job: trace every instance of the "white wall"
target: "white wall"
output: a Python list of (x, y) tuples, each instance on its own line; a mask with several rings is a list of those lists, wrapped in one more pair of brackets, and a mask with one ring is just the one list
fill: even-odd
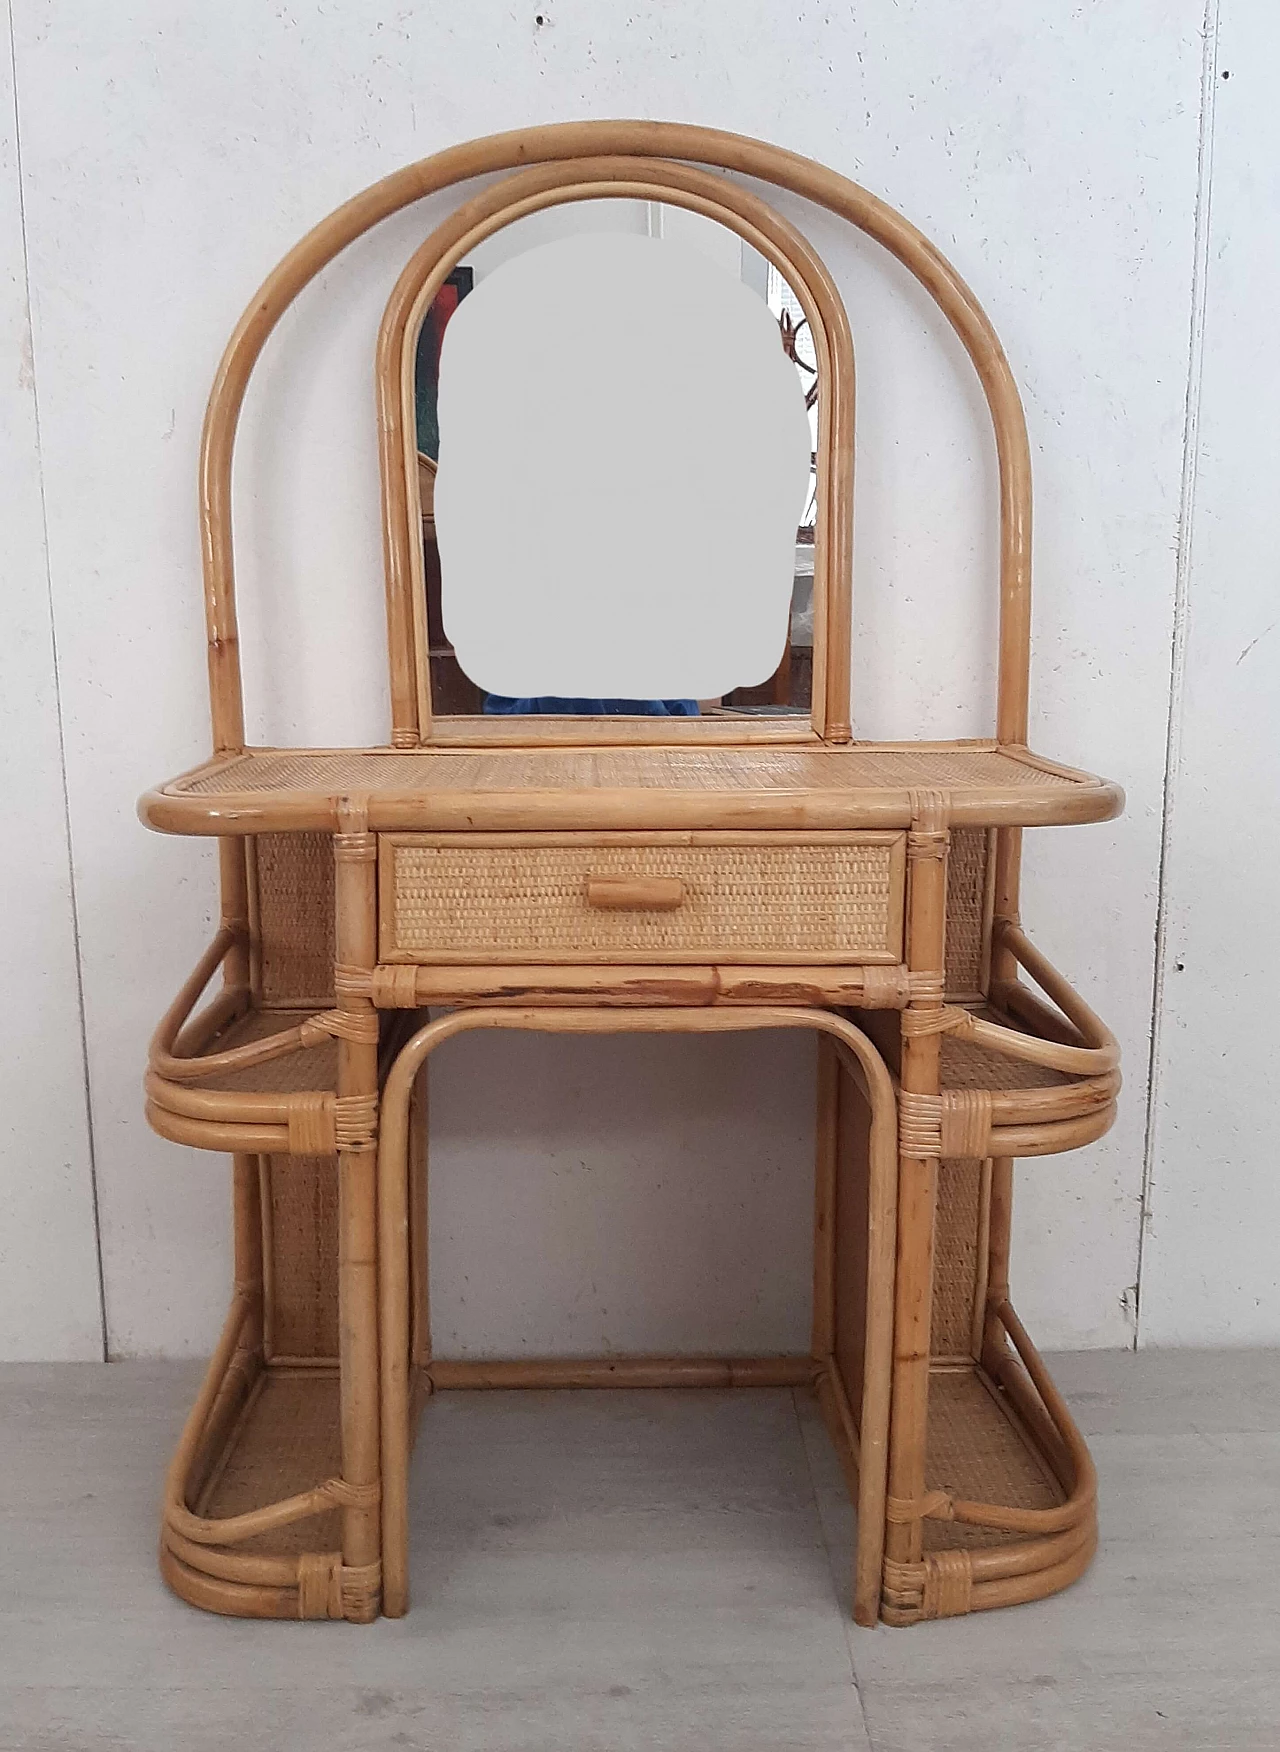
[[(1265, 0), (1224, 0), (1224, 37), (1241, 63), (1220, 91), (1214, 235), (1238, 253), (1196, 281), (1197, 213), (1205, 210), (1202, 0), (1122, 0), (1086, 8), (931, 0), (875, 9), (545, 1), (540, 14), (487, 0), (453, 8), (228, 4), (11, 0), (24, 213), (10, 145), (0, 220), (26, 246), (36, 395), (5, 380), (10, 564), (40, 637), (39, 663), (0, 651), (36, 700), (20, 716), (28, 831), (53, 858), (7, 990), (41, 988), (58, 1056), (23, 1061), (18, 1086), (68, 1128), (57, 1152), (33, 1125), (0, 1166), (10, 1205), (0, 1352), (70, 1356), (96, 1345), (91, 1185), (76, 1041), (76, 995), (47, 612), (56, 627), (110, 1348), (114, 1354), (207, 1350), (226, 1302), (228, 1181), (222, 1162), (155, 1140), (142, 1122), (139, 1081), (145, 1038), (209, 931), (215, 890), (208, 847), (145, 835), (132, 814), (136, 794), (208, 748), (193, 476), (202, 405), (222, 343), (257, 282), (309, 224), (379, 174), (445, 145), (493, 130), (578, 116), (643, 114), (739, 129), (828, 161), (893, 202), (940, 243), (989, 309), (1024, 391), (1038, 475), (1034, 744), (1125, 783), (1130, 809), (1118, 824), (1028, 836), (1027, 924), (1122, 1036), (1128, 1085), (1120, 1124), (1093, 1149), (1020, 1169), (1015, 1295), (1044, 1345), (1132, 1343), (1139, 1267), (1155, 927), (1165, 849), (1165, 1004), (1142, 1336), (1164, 1342), (1280, 1338), (1280, 1304), (1259, 1217), (1266, 1187), (1263, 1060), (1249, 1061), (1249, 992), (1276, 988), (1259, 943), (1267, 908), (1260, 827), (1233, 870), (1226, 797), (1275, 795), (1275, 741), (1262, 745), (1268, 646), (1233, 660), (1267, 622), (1265, 415), (1248, 403), (1271, 305), (1262, 258), (1245, 257), (1249, 158), (1274, 150), (1265, 94), (1236, 86), (1265, 65)], [(807, 1318), (811, 1055), (801, 1042), (648, 1043), (633, 1059), (608, 1042), (460, 1043), (454, 1081), (436, 1097), (436, 1238), (455, 1242), (437, 1288), (436, 1329), (463, 1350), (795, 1341)], [(367, 237), (306, 292), (272, 341), (246, 410), (236, 504), (251, 735), (270, 740), (362, 741), (385, 734), (386, 710), (371, 359), (376, 320), (398, 269), (442, 207), (430, 202)], [(780, 201), (807, 229), (842, 284), (859, 351), (855, 710), (862, 735), (984, 733), (992, 715), (993, 462), (978, 394), (955, 340), (895, 264), (830, 221)], [(1178, 564), (1194, 292), (1205, 337), (1198, 510), (1190, 571)], [(1172, 641), (1180, 584), (1190, 600), (1168, 846), (1162, 844)], [(1209, 934), (1228, 916), (1250, 922), (1237, 979)], [(1217, 1063), (1236, 1068), (1246, 1101), (1213, 1126)], [(5, 292), (4, 332), (22, 338), (22, 268)], [(1250, 1190), (1240, 1235), (1221, 1214), (1231, 1184)], [(19, 1271), (66, 1294), (28, 1297)], [(727, 1235), (711, 1219), (722, 1198), (734, 1211)], [(49, 586), (37, 494), (44, 474)]]
[(1273, 312), (1280, 279), (1280, 123), (1273, 78), (1280, 61), (1280, 16), (1274, 6), (1226, 4), (1213, 75), (1212, 199), (1202, 219), (1204, 316), (1193, 386), (1195, 486), (1193, 533), (1181, 602), (1167, 832), (1154, 1138), (1144, 1269), (1143, 1329), (1157, 1344), (1274, 1342), (1280, 1334), (1280, 1191), (1272, 1100), (1278, 1074), (1274, 1004), (1280, 983), (1280, 610), (1280, 343)]
[(21, 195), (10, 59), (0, 57), (0, 411), (0, 529), (3, 535), (3, 635), (0, 639), (0, 795), (5, 801), (5, 821), (0, 833), (0, 984), (5, 1020), (0, 1058), (0, 1355), (101, 1357), (102, 1334), (70, 867), (41, 490), (41, 475), (22, 237)]

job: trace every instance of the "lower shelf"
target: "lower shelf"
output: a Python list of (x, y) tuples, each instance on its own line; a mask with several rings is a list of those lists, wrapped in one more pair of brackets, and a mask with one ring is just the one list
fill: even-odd
[[(949, 1367), (936, 1370), (930, 1377), (926, 1473), (927, 1487), (955, 1498), (1029, 1510), (1051, 1510), (1065, 1502), (1067, 1494), (1005, 1398), (984, 1373), (976, 1368)], [(972, 1549), (1009, 1544), (1022, 1536), (1012, 1531), (938, 1520), (925, 1520), (923, 1540), (925, 1551), (959, 1548)]]
[[(205, 1609), (239, 1616), (370, 1620), (380, 1608), (380, 1565), (353, 1568), (342, 1565), (343, 1505), (354, 1500), (341, 1479), (339, 1383), (335, 1367), (263, 1366), (259, 1354), (239, 1346), (244, 1312), (234, 1311), (170, 1470), (160, 1560), (167, 1581), (183, 1598)], [(993, 1310), (993, 1320), (1014, 1345), (990, 1343), (988, 1368), (940, 1363), (930, 1377), (925, 1502), (913, 1510), (920, 1526), (917, 1561), (884, 1560), (881, 1617), (897, 1625), (1036, 1599), (1065, 1587), (1086, 1569), (1096, 1542), (1094, 1471), (1082, 1438), (1008, 1303)], [(810, 1378), (817, 1364), (787, 1357), (767, 1370), (701, 1366), (679, 1378), (718, 1385)], [(606, 1370), (587, 1370), (593, 1383), (667, 1379), (673, 1367)], [(562, 1384), (565, 1370), (539, 1364), (522, 1372), (525, 1384)], [(851, 1433), (828, 1421), (849, 1473), (857, 1474)], [(465, 1374), (469, 1386), (492, 1385), (485, 1369)]]
[[(219, 1519), (237, 1516), (306, 1491), (325, 1479), (341, 1474), (338, 1380), (335, 1370), (277, 1370), (268, 1368), (261, 1374), (227, 1442), (224, 1452), (198, 1499), (197, 1510), (204, 1517)], [(334, 1509), (243, 1541), (235, 1549), (246, 1554), (285, 1556), (338, 1549), (341, 1543), (341, 1513)]]

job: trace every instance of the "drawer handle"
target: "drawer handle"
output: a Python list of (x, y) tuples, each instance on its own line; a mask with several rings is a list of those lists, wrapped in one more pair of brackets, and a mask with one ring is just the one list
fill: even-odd
[(641, 878), (606, 876), (593, 876), (586, 880), (586, 899), (589, 906), (600, 909), (614, 910), (675, 911), (683, 904), (685, 896), (684, 882), (678, 878)]

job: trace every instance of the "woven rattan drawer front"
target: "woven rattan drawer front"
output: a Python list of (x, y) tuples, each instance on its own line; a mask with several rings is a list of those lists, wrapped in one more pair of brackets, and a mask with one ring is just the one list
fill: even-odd
[(385, 835), (380, 838), (380, 959), (385, 962), (458, 963), (586, 962), (895, 963), (901, 960), (905, 842), (902, 833), (789, 834)]

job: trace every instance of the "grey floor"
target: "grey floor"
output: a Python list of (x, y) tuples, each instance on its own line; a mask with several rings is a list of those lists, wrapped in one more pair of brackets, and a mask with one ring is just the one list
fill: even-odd
[(444, 1395), (429, 1408), (414, 1468), (413, 1611), (370, 1628), (234, 1622), (197, 1614), (166, 1593), (153, 1565), (158, 1482), (197, 1380), (188, 1365), (0, 1367), (0, 1747), (30, 1752), (423, 1748), (435, 1752), (765, 1752), (866, 1752), (1085, 1752), (1280, 1748), (1280, 1353), (1167, 1353), (1060, 1356), (1053, 1367), (1089, 1439), (1102, 1476), (1102, 1550), (1086, 1579), (1062, 1596), (1025, 1608), (904, 1630), (857, 1631), (846, 1614), (852, 1523), (833, 1455), (810, 1402), (785, 1392)]

